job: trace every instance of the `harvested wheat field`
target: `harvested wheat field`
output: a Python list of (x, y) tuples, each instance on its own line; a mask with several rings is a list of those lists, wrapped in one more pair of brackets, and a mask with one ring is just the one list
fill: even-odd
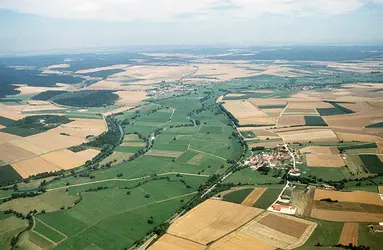
[(339, 139), (343, 141), (351, 141), (370, 142), (375, 142), (379, 140), (382, 140), (382, 138), (378, 136), (365, 134), (355, 133), (354, 133), (336, 132), (338, 131), (335, 132)]
[(122, 105), (133, 106), (138, 104), (145, 99), (147, 95), (146, 92), (142, 91), (118, 91), (114, 93), (116, 94), (121, 98), (115, 103), (118, 105)]
[(311, 217), (313, 218), (330, 221), (345, 222), (379, 222), (383, 221), (383, 214), (375, 213), (357, 212), (347, 211), (329, 210), (313, 208), (311, 211)]
[(24, 178), (28, 178), (29, 176), (34, 175), (41, 173), (47, 173), (59, 171), (61, 168), (55, 164), (41, 157), (37, 156), (32, 158), (16, 162), (10, 165), (20, 174), (18, 175), (22, 176)]
[(35, 135), (29, 136), (22, 139), (20, 139), (27, 143), (32, 144), (47, 151), (51, 151), (68, 148), (72, 146), (79, 145), (86, 141), (84, 138), (71, 136), (60, 135), (60, 134), (56, 132), (58, 130), (53, 129), (52, 130)]
[(58, 171), (62, 169), (68, 170), (82, 165), (88, 160), (90, 160), (100, 152), (98, 150), (90, 149), (75, 153), (69, 150), (65, 149), (58, 151), (50, 152), (50, 153), (35, 157), (13, 163), (12, 167), (24, 178), (41, 173)]
[(282, 140), (278, 141), (265, 141), (257, 143), (249, 144), (249, 146), (250, 148), (257, 147), (274, 148), (284, 143), (283, 142)]
[(272, 117), (278, 117), (284, 109), (262, 109), (262, 111), (263, 111), (267, 114)]
[(51, 103), (44, 105), (29, 105), (25, 106), (22, 110), (22, 112), (32, 112), (43, 111), (58, 110), (62, 110), (66, 108), (59, 107), (53, 104), (49, 104)]
[(339, 150), (334, 146), (308, 146), (310, 147), (306, 147), (299, 150), (302, 153), (321, 154), (339, 154)]
[(383, 194), (383, 186), (379, 186), (378, 189), (380, 194)]
[(0, 146), (0, 161), (5, 162), (3, 163), (8, 163), (16, 161), (35, 156), (35, 154), (30, 151), (24, 149), (17, 146), (13, 145), (10, 143), (1, 143)]
[(334, 154), (307, 154), (306, 157), (307, 165), (310, 167), (341, 167), (345, 166), (345, 163), (343, 159), (340, 155)]
[(291, 249), (298, 247), (304, 244), (309, 238), (315, 229), (317, 224), (313, 222), (300, 219), (296, 217), (279, 214), (274, 213), (266, 212), (240, 229), (240, 231), (245, 233), (254, 237), (260, 241), (264, 242), (276, 248)]
[(257, 117), (269, 117), (265, 113), (252, 103), (250, 101), (246, 100), (226, 100), (224, 103), (224, 107), (232, 114), (238, 119), (244, 118)]
[(138, 147), (145, 147), (146, 145), (146, 143), (144, 142), (132, 142), (126, 141), (128, 142), (123, 142), (125, 143), (121, 144), (121, 146), (125, 146)]
[(214, 200), (207, 200), (196, 207), (183, 216), (179, 218), (172, 224), (168, 230), (168, 233), (197, 242), (201, 244), (207, 244), (218, 239), (219, 238), (243, 225), (256, 216), (260, 214), (263, 210), (227, 202)]
[(357, 223), (344, 223), (344, 225), (338, 243), (344, 245), (349, 245), (350, 243), (355, 246), (358, 245), (358, 240), (359, 224)]
[(197, 155), (190, 159), (187, 163), (193, 165), (199, 165), (204, 156), (204, 154), (202, 153), (198, 153)]
[(43, 154), (49, 152), (45, 150), (32, 144), (26, 142), (22, 140), (15, 140), (13, 141), (9, 141), (9, 143), (13, 145), (31, 152), (34, 154), (38, 155)]
[(339, 140), (334, 132), (330, 129), (308, 129), (306, 130), (300, 130), (284, 132), (280, 132), (278, 133), (281, 138), (282, 138), (284, 142), (310, 142), (308, 141), (315, 142), (338, 142)]
[(206, 248), (206, 246), (198, 243), (169, 234), (165, 234), (151, 246), (147, 249), (152, 250), (202, 250)]
[(152, 149), (148, 151), (146, 155), (154, 156), (171, 157), (175, 158), (180, 156), (183, 152), (179, 151), (160, 150)]
[(126, 107), (122, 107), (109, 111), (104, 113), (105, 116), (108, 116), (116, 114), (129, 110), (132, 107), (124, 106)]
[(340, 202), (346, 202), (359, 203), (370, 204), (374, 205), (383, 206), (383, 202), (380, 198), (379, 194), (370, 192), (360, 191), (344, 192), (319, 189), (317, 188), (314, 195), (314, 200), (319, 200), (329, 198), (333, 200), (337, 200)]
[(241, 204), (243, 205), (252, 207), (259, 198), (264, 192), (267, 189), (265, 188), (255, 188), (242, 202)]
[(287, 101), (285, 99), (281, 99), (265, 98), (250, 98), (249, 101), (255, 105), (258, 106), (280, 106), (287, 105)]
[(358, 130), (363, 129), (365, 126), (379, 122), (383, 120), (383, 113), (379, 110), (373, 110), (369, 111), (349, 114), (329, 116), (324, 116), (323, 118), (324, 120), (329, 126), (347, 129)]
[(288, 100), (288, 108), (291, 109), (308, 109), (327, 108), (333, 108), (333, 106), (329, 103), (317, 101), (292, 101)]
[(85, 74), (92, 73), (100, 71), (110, 70), (119, 69), (124, 69), (130, 65), (124, 64), (117, 64), (119, 65), (114, 65), (102, 67), (87, 69), (83, 70), (79, 70), (74, 73), (79, 74)]
[(234, 250), (238, 249), (243, 250), (272, 250), (276, 248), (273, 246), (259, 240), (252, 236), (247, 234), (247, 233), (240, 231), (236, 231), (226, 236), (214, 243), (209, 247), (206, 249), (213, 250)]
[(277, 126), (280, 127), (297, 126), (302, 126), (306, 124), (304, 117), (305, 116), (299, 115), (301, 116), (291, 115), (283, 115), (278, 118)]
[(0, 143), (8, 142), (9, 141), (16, 140), (21, 138), (23, 138), (15, 135), (2, 132), (0, 132)]

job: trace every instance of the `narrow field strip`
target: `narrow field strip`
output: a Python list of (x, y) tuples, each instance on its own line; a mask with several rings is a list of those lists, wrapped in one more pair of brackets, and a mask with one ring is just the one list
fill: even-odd
[[(152, 178), (154, 176), (142, 176), (144, 177), (140, 177), (131, 179), (126, 179), (114, 178), (103, 180), (96, 181), (84, 183), (75, 184), (66, 186), (49, 189), (46, 190), (48, 191), (52, 191), (74, 187), (88, 185), (99, 183), (109, 182), (112, 181), (116, 181), (129, 182), (146, 179)], [(210, 175), (197, 174), (187, 173), (173, 172), (170, 172), (166, 173), (158, 174), (158, 176), (174, 175), (181, 174), (179, 175), (191, 176), (206, 177), (210, 177)], [(9, 195), (8, 197), (4, 197), (0, 198), (0, 199), (4, 199), (10, 197)]]

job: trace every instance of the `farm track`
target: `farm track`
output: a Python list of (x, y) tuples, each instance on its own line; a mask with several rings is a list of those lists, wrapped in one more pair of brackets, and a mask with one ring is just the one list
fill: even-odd
[(209, 153), (202, 151), (197, 150), (189, 147), (188, 149), (196, 152), (202, 153), (215, 157), (223, 160), (226, 161), (227, 159), (216, 155), (214, 154)]
[[(52, 191), (64, 189), (68, 188), (73, 187), (88, 185), (92, 184), (101, 183), (112, 181), (130, 182), (139, 180), (148, 179), (152, 178), (154, 176), (145, 176), (141, 177), (129, 179), (114, 178), (103, 180), (89, 182), (76, 184), (60, 187), (49, 189), (46, 190), (48, 191)], [(157, 176), (176, 175), (178, 174), (188, 176), (208, 177), (209, 177), (209, 175), (195, 174), (189, 173), (169, 172), (167, 173), (158, 174)], [(9, 198), (7, 197), (2, 197), (5, 198)]]

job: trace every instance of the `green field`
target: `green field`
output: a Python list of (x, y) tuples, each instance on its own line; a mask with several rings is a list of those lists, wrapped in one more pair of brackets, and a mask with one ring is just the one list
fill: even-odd
[[(196, 189), (196, 183), (191, 183), (189, 187), (177, 179), (183, 177), (177, 177), (172, 180), (157, 180), (146, 183), (134, 188), (130, 188), (116, 187), (95, 192), (84, 192), (82, 201), (73, 208), (69, 210), (50, 213), (39, 215), (38, 218), (70, 238), (58, 245), (57, 249), (76, 248), (80, 237), (82, 244), (90, 245), (92, 243), (106, 249), (119, 249), (130, 246), (136, 241), (140, 239), (154, 226), (162, 223), (177, 209), (181, 207), (183, 203), (192, 197), (193, 193)], [(155, 222), (151, 224), (146, 221), (152, 216)]]
[(372, 155), (362, 154), (364, 155), (359, 155), (359, 156), (363, 163), (370, 173), (381, 174), (383, 173), (383, 163), (377, 155)]
[[(237, 185), (244, 185), (242, 184), (249, 185), (263, 185), (267, 186), (271, 185), (275, 186), (275, 185), (279, 186), (281, 179), (273, 176), (279, 173), (278, 172), (277, 170), (272, 170), (266, 175), (265, 175), (258, 171), (254, 171), (249, 168), (244, 168), (243, 170), (237, 171), (230, 176), (226, 179), (225, 179), (224, 183), (233, 183)], [(283, 174), (282, 170), (281, 172), (281, 176)]]
[(44, 236), (57, 243), (65, 238), (64, 236), (53, 230), (38, 220), (36, 220), (35, 223), (35, 225), (33, 229), (36, 232)]
[(9, 165), (4, 165), (6, 166), (0, 166), (0, 185), (2, 184), (6, 184), (13, 181), (22, 179), (20, 175)]
[(379, 123), (371, 124), (364, 127), (368, 128), (382, 128), (383, 126), (383, 122), (377, 122)]
[(308, 126), (328, 126), (326, 122), (325, 122), (321, 116), (304, 116), (305, 121), (305, 125)]
[(241, 204), (244, 199), (255, 189), (252, 188), (246, 188), (244, 189), (236, 190), (224, 195), (223, 198), (224, 201), (240, 204)]
[[(306, 250), (325, 249), (334, 249), (334, 245), (338, 244), (339, 238), (343, 227), (343, 223), (339, 222), (330, 222), (311, 219), (309, 219), (317, 223), (318, 225), (313, 233), (306, 243), (302, 246), (295, 249), (302, 250)], [(319, 243), (321, 245), (320, 247), (314, 246)]]
[(370, 247), (371, 250), (376, 250), (380, 249), (383, 245), (383, 238), (381, 234), (382, 233), (375, 233), (371, 232), (368, 226), (376, 223), (359, 223), (359, 229), (358, 244)]
[(10, 126), (16, 121), (7, 118), (5, 117), (0, 116), (0, 125), (2, 125), (6, 127), (9, 126)]
[(267, 209), (278, 197), (282, 190), (282, 188), (267, 188), (264, 192), (255, 203), (253, 206), (254, 207), (265, 209)]

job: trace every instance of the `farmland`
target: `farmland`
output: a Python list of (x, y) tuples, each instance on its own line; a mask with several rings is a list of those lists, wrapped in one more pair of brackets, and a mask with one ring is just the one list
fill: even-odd
[[(337, 244), (359, 243), (379, 250), (379, 237), (368, 232), (366, 224), (382, 221), (382, 205), (378, 192), (381, 181), (382, 109), (380, 75), (342, 70), (359, 66), (368, 72), (375, 70), (374, 61), (343, 62), (315, 61), (252, 60), (253, 56), (238, 55), (224, 51), (218, 56), (211, 52), (197, 50), (197, 54), (163, 53), (79, 55), (72, 61), (45, 59), (30, 59), (36, 66), (27, 75), (42, 74), (29, 79), (42, 80), (43, 85), (27, 82), (13, 87), (20, 94), (3, 96), (0, 105), (0, 155), (1, 211), (11, 210), (16, 214), (0, 219), (9, 231), (1, 236), (1, 247), (10, 245), (13, 237), (30, 223), (32, 227), (19, 236), (15, 245), (21, 249), (137, 249), (144, 244), (155, 250), (175, 249), (259, 249), (315, 249), (318, 242), (326, 249)], [(294, 215), (283, 215), (283, 209), (274, 213), (265, 210), (273, 204), (283, 205), (279, 196), (288, 183), (292, 186), (282, 194), (286, 206), (297, 206), (301, 218)], [(15, 217), (33, 215), (32, 222)], [(56, 84), (55, 80), (68, 78), (69, 82)], [(293, 198), (290, 202), (286, 197), (290, 191)], [(262, 57), (265, 51), (253, 54)], [(297, 196), (303, 197), (300, 205)]]

